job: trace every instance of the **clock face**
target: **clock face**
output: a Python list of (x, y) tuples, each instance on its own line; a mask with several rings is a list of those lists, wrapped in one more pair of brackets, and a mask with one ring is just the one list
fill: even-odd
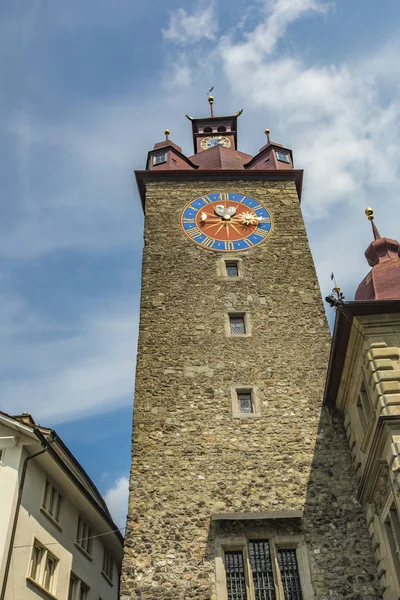
[(222, 252), (247, 250), (261, 243), (269, 234), (271, 230), (271, 218), (266, 208), (257, 201), (247, 196), (237, 193), (212, 193), (193, 200), (183, 210), (181, 214), (181, 227), (186, 235), (195, 243), (205, 248)]
[(211, 136), (203, 138), (201, 142), (201, 147), (204, 149), (208, 149), (213, 147), (217, 145), (221, 145), (227, 148), (231, 146), (231, 142), (230, 141), (227, 137), (223, 136), (219, 136), (215, 135), (217, 136)]

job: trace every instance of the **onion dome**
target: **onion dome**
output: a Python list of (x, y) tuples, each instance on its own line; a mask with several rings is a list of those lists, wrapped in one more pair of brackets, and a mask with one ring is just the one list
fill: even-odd
[(368, 247), (365, 253), (368, 263), (372, 268), (368, 274), (359, 285), (355, 295), (355, 300), (387, 300), (400, 299), (400, 245), (398, 241), (380, 236), (379, 232), (374, 222), (374, 211), (370, 208), (366, 208), (365, 213), (371, 222), (374, 239)]

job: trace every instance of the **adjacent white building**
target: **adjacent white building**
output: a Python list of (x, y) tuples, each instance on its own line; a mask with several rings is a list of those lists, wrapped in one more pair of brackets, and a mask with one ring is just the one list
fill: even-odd
[(55, 431), (36, 425), (30, 415), (10, 416), (0, 412), (0, 600), (49, 600), (117, 600), (119, 593), (119, 575), (123, 552), (123, 538), (111, 517), (105, 502), (92, 481), (58, 436)]

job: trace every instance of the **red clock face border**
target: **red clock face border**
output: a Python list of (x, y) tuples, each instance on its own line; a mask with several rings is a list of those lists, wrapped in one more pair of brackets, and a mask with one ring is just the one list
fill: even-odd
[(207, 249), (223, 252), (242, 251), (247, 250), (261, 243), (271, 233), (271, 217), (267, 209), (256, 200), (243, 194), (237, 193), (227, 193), (215, 192), (197, 198), (186, 205), (181, 214), (181, 227), (186, 236), (195, 243)]

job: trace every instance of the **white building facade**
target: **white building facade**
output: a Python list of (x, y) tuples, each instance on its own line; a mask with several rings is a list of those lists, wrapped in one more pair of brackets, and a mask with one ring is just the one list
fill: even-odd
[(119, 576), (122, 557), (122, 537), (111, 517), (104, 500), (91, 480), (54, 431), (36, 425), (29, 415), (13, 417), (0, 412), (0, 600), (34, 600), (38, 598), (58, 600), (117, 600), (119, 593)]

